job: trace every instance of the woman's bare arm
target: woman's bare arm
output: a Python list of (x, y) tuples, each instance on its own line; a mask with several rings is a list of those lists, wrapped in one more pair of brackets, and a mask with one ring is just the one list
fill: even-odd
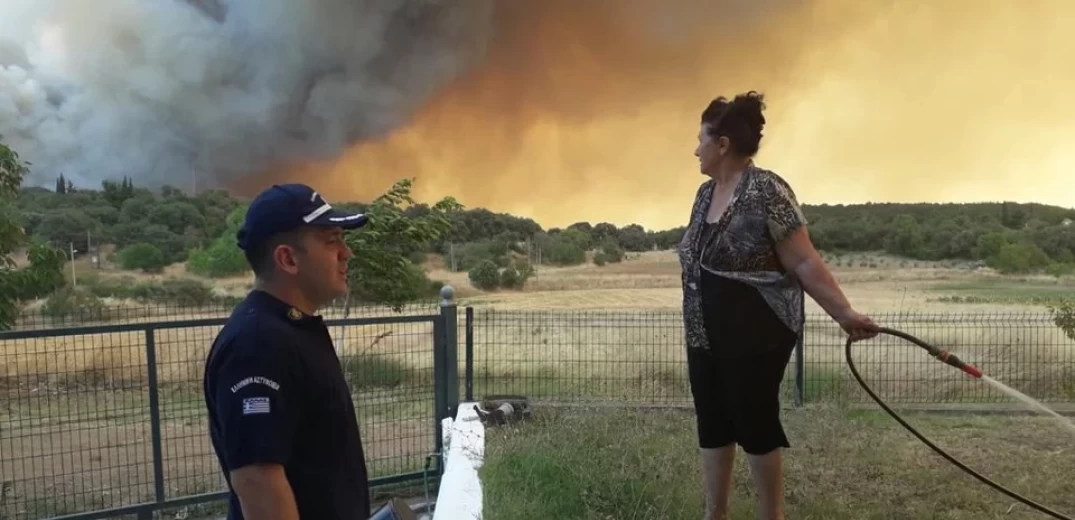
[(812, 244), (806, 226), (801, 226), (776, 245), (776, 253), (781, 263), (787, 271), (795, 273), (806, 291), (834, 320), (841, 321), (851, 310), (851, 306), (831, 272)]
[(806, 291), (850, 336), (853, 341), (871, 338), (878, 334), (880, 327), (869, 318), (856, 312), (852, 307), (825, 263), (812, 244), (805, 226), (801, 226), (776, 245), (777, 256), (786, 270), (795, 273)]

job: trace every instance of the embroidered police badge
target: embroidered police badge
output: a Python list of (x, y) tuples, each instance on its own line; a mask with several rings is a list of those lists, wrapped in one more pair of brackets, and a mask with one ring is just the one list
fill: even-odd
[(293, 320), (299, 320), (303, 318), (304, 314), (296, 308), (290, 308), (288, 312), (288, 317)]

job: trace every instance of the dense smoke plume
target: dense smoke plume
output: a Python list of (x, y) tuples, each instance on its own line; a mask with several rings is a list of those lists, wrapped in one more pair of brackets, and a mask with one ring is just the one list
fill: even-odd
[(1066, 98), (1075, 83), (1075, 42), (1069, 35), (1075, 4), (1064, 0), (960, 2), (861, 0), (544, 0), (522, 1), (465, 0), (382, 2), (370, 0), (26, 1), (0, 6), (0, 49), (0, 135), (35, 163), (39, 183), (48, 184), (58, 172), (85, 184), (122, 175), (189, 188), (192, 169), (198, 171), (198, 188), (216, 183), (249, 193), (280, 179), (303, 179), (337, 199), (368, 199), (402, 177), (417, 177), (419, 199), (456, 195), (466, 204), (532, 216), (547, 227), (583, 220), (666, 227), (682, 224), (699, 177), (693, 155), (699, 114), (711, 97), (756, 89), (767, 93), (769, 121), (758, 162), (790, 179), (803, 202), (1021, 200), (1075, 206), (1068, 141), (1075, 130), (1075, 104)]
[(6, 0), (0, 10), (0, 137), (35, 164), (33, 182), (47, 183), (61, 173), (76, 184), (97, 185), (100, 179), (129, 175), (142, 185), (189, 185), (195, 177), (206, 186), (223, 185), (297, 159), (332, 158), (348, 144), (373, 138), (403, 124), (430, 96), (483, 55), (491, 26), (491, 0), (397, 2), (340, 0)]

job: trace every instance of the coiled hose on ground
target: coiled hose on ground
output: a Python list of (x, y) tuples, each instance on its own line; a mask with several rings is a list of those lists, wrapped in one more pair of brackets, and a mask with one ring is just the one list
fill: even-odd
[[(970, 468), (933, 443), (904, 420), (878, 397), (860, 375), (853, 361), (852, 352), (853, 341), (848, 337), (845, 349), (846, 361), (854, 377), (871, 398), (892, 417), (921, 441), (944, 458), (967, 473), (1000, 492), (1036, 510), (1060, 520), (1075, 520), (1018, 494), (991, 480)], [(881, 328), (880, 333), (898, 337), (914, 344), (928, 351), (932, 356), (977, 378), (981, 378), (981, 372), (972, 365), (966, 363), (950, 353), (903, 332), (888, 328)]]

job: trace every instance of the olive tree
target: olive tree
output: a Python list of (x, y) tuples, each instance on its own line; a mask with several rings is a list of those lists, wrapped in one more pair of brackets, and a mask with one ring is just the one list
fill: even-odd
[(405, 210), (415, 203), (411, 195), (413, 179), (402, 179), (366, 207), (365, 212), (370, 221), (360, 230), (347, 235), (347, 243), (354, 252), (348, 271), (352, 289), (348, 304), (354, 299), (363, 302), (389, 305), (398, 312), (405, 304), (432, 292), (433, 285), (419, 265), (414, 264), (409, 257), (411, 252), (424, 249), (428, 244), (446, 235), (452, 227), (452, 214), (464, 208), (453, 197), (447, 197), (434, 204), (429, 211), (418, 215), (408, 215)]

